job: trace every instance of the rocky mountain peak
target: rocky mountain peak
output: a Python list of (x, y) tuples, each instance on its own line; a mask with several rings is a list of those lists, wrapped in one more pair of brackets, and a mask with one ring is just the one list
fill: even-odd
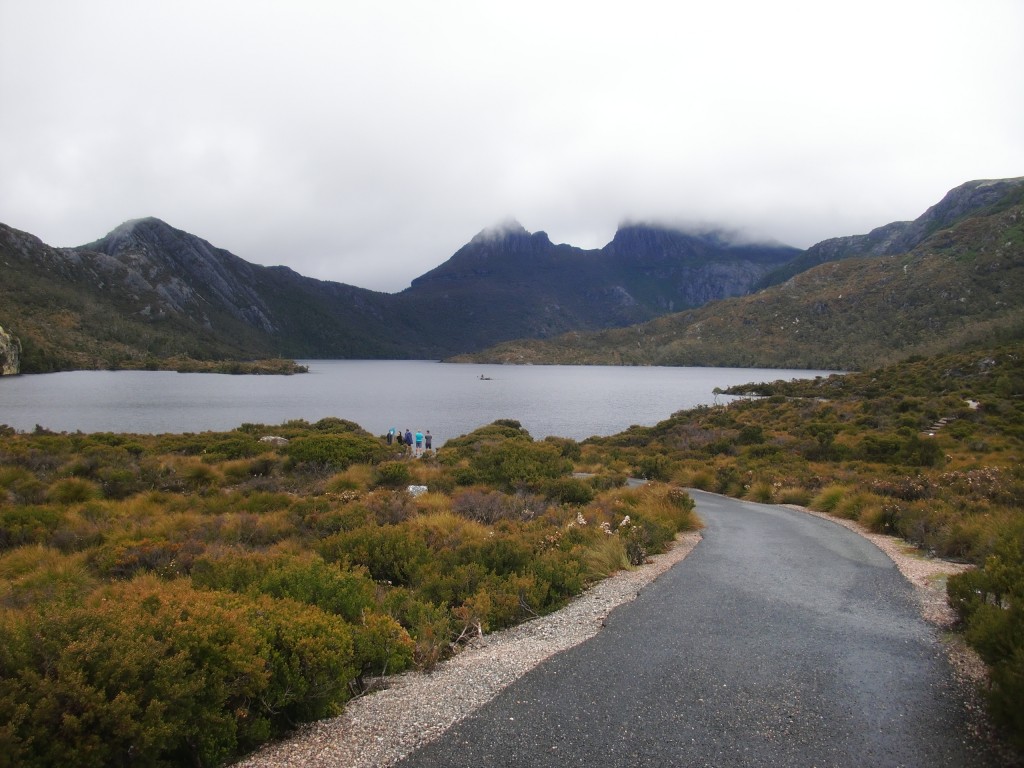
[(146, 217), (125, 222), (100, 239), (78, 249), (98, 252), (113, 258), (132, 274), (133, 282), (158, 294), (173, 312), (199, 313), (202, 324), (207, 325), (206, 308), (212, 304), (222, 305), (232, 315), (269, 332), (275, 329), (269, 310), (253, 288), (254, 266), (227, 251), (215, 247), (205, 240), (173, 227), (158, 218)]

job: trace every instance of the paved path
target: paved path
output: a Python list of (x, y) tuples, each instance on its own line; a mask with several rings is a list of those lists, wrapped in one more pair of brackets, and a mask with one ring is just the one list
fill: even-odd
[(399, 764), (408, 768), (507, 766), (773, 766), (907, 766), (963, 768), (998, 764), (981, 753), (966, 730), (967, 717), (934, 629), (920, 619), (910, 588), (888, 558), (871, 543), (842, 527), (805, 513), (694, 492), (698, 512), (706, 524), (704, 539), (691, 555), (611, 615), (599, 636), (540, 665), (475, 714)]

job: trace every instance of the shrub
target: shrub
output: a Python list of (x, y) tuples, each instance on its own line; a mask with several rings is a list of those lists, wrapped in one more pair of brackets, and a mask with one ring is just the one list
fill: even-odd
[(331, 536), (321, 542), (318, 550), (329, 563), (345, 560), (366, 567), (373, 579), (401, 586), (409, 586), (413, 584), (420, 567), (429, 559), (430, 552), (423, 540), (401, 525), (365, 526)]
[(163, 585), (143, 581), (106, 593), (106, 599), (91, 601), (88, 606), (48, 611), (22, 623), (6, 623), (2, 645), (9, 647), (0, 681), (0, 711), (8, 725), (9, 755), (16, 764), (100, 766), (169, 761), (216, 765), (231, 757), (242, 743), (254, 744), (270, 733), (265, 717), (251, 716), (250, 707), (265, 689), (268, 679), (259, 637), (235, 604), (220, 604), (215, 596), (196, 593), (183, 584)]
[(58, 480), (51, 484), (46, 494), (48, 500), (54, 503), (65, 505), (81, 503), (100, 497), (99, 487), (91, 481), (73, 477)]
[(391, 588), (385, 594), (381, 602), (381, 607), (407, 630), (413, 641), (413, 662), (419, 669), (430, 670), (449, 652), (451, 640), (454, 636), (454, 618), (447, 607), (432, 604), (408, 589), (400, 588)]
[(50, 506), (17, 506), (8, 508), (0, 507), (0, 548), (10, 548), (26, 544), (45, 543), (60, 528), (64, 520), (63, 512)]
[(409, 484), (410, 474), (408, 466), (406, 462), (394, 461), (389, 461), (378, 464), (376, 475), (376, 484), (390, 487), (404, 486)]
[(512, 495), (497, 491), (490, 491), (482, 489), (470, 489), (458, 493), (451, 498), (452, 511), (471, 520), (487, 524), (493, 524), (501, 520), (530, 520), (543, 511), (546, 506), (543, 500), (531, 495), (521, 493)]
[(405, 629), (393, 617), (373, 612), (364, 612), (359, 621), (353, 628), (354, 648), (354, 663), (358, 671), (354, 682), (355, 692), (363, 692), (366, 688), (365, 677), (370, 676), (380, 676), (399, 673), (409, 668), (414, 661), (416, 644)]
[(1019, 704), (1024, 698), (1024, 533), (1018, 524), (1016, 532), (1004, 537), (980, 569), (950, 577), (947, 586), (950, 602), (965, 626), (966, 638), (990, 668), (990, 709), (996, 720), (1006, 728), (1012, 740), (1019, 746), (1024, 747), (1024, 715)]
[(650, 480), (663, 481), (667, 481), (671, 478), (672, 467), (671, 462), (663, 455), (644, 455), (637, 464), (635, 471), (638, 477), (644, 478)]
[(367, 435), (345, 433), (343, 434), (323, 434), (304, 436), (295, 438), (287, 445), (286, 452), (291, 466), (316, 471), (339, 471), (357, 463), (370, 463), (383, 457), (383, 447), (377, 439)]
[(522, 440), (506, 440), (500, 443), (483, 445), (470, 459), (471, 466), (482, 481), (507, 488), (533, 484), (567, 474), (572, 470), (571, 462), (562, 456), (557, 445), (549, 443), (535, 443)]
[(543, 488), (547, 498), (558, 503), (580, 505), (589, 503), (595, 497), (595, 491), (590, 484), (578, 478), (564, 477), (552, 480), (544, 484)]
[(277, 598), (286, 598), (316, 607), (354, 623), (362, 619), (364, 612), (375, 606), (375, 587), (364, 568), (344, 569), (335, 563), (328, 563), (316, 555), (263, 555), (238, 549), (217, 553), (210, 553), (197, 558), (191, 569), (191, 581), (198, 587), (249, 594), (265, 594)]

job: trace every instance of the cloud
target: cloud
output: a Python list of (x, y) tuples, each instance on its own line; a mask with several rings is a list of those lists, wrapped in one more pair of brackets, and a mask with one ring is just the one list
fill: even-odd
[(1016, 39), (1024, 24), (1024, 6), (1014, 0), (993, 0), (969, 7), (955, 0), (695, 4), (524, 1), (513, 6), (440, 0), (434, 3), (241, 2), (86, 0), (80, 3), (38, 0), (32, 3), (0, 3), (0, 104), (0, 220), (61, 246), (91, 241), (126, 219), (153, 214), (258, 264), (286, 264), (305, 274), (393, 292), (446, 259), (480, 230), (511, 217), (559, 242), (600, 248), (623, 220), (703, 222), (804, 247), (827, 237), (866, 231), (891, 220), (914, 218), (952, 187), (970, 179), (1024, 174), (1024, 103), (1006, 94), (1006, 74), (1024, 69), (1024, 54)]

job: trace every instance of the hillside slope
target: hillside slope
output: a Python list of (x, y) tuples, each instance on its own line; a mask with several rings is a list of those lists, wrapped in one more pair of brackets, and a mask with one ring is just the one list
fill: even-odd
[(507, 343), (465, 360), (525, 363), (757, 366), (856, 369), (917, 354), (944, 351), (979, 342), (1024, 335), (1024, 183), (1017, 182), (986, 208), (926, 237), (908, 253), (888, 256), (854, 257), (828, 262), (755, 294), (711, 304), (700, 309), (666, 316), (634, 327), (591, 334), (568, 334), (547, 342), (529, 341)]

